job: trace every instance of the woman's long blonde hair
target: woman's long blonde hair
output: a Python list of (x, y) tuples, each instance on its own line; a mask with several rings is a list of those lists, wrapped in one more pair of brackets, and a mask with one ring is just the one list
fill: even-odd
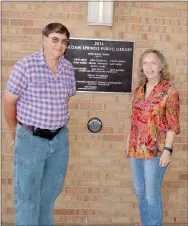
[(143, 60), (146, 55), (150, 53), (155, 53), (160, 61), (162, 65), (162, 70), (160, 72), (161, 77), (160, 78), (160, 82), (164, 80), (170, 80), (170, 72), (168, 70), (168, 63), (167, 63), (165, 58), (161, 52), (157, 50), (153, 49), (150, 49), (146, 50), (140, 57), (139, 64), (138, 79), (139, 77), (138, 83), (139, 81), (139, 85), (143, 85), (147, 83), (147, 78), (144, 73), (143, 70)]

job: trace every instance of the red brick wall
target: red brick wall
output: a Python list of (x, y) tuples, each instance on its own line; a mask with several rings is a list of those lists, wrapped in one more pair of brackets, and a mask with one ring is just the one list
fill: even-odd
[[(187, 222), (187, 181), (188, 177), (187, 166), (187, 51), (187, 2), (114, 2), (114, 8), (113, 27), (87, 26), (87, 2), (2, 2), (2, 90), (4, 90), (11, 68), (18, 60), (28, 54), (38, 50), (41, 46), (41, 29), (50, 22), (60, 22), (66, 25), (70, 30), (72, 37), (119, 39), (135, 41), (134, 88), (136, 83), (136, 72), (140, 55), (146, 48), (156, 48), (162, 51), (170, 64), (170, 69), (173, 74), (173, 81), (180, 94), (181, 106), (181, 134), (177, 136), (174, 147), (173, 160), (166, 174), (162, 190), (164, 201), (164, 221), (169, 223), (178, 222)], [(131, 223), (139, 221), (138, 205), (132, 186), (129, 160), (124, 160), (124, 142), (130, 126), (131, 94), (104, 94), (78, 93), (69, 103), (71, 118), (69, 126), (71, 146), (69, 166), (63, 191), (56, 201), (54, 215), (56, 223)], [(11, 141), (8, 128), (2, 115), (2, 219), (4, 223), (14, 222), (13, 190), (13, 147), (10, 147)], [(104, 125), (102, 132), (95, 134), (89, 133), (86, 126), (87, 121), (93, 116), (101, 117)]]

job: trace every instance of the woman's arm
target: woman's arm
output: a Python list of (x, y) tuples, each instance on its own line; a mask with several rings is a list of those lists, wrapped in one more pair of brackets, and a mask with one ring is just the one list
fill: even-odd
[(167, 166), (170, 162), (170, 154), (171, 154), (169, 150), (165, 150), (165, 147), (172, 149), (173, 149), (173, 143), (175, 138), (175, 134), (181, 133), (180, 132), (179, 118), (180, 106), (179, 95), (177, 91), (175, 89), (171, 89), (166, 104), (166, 126), (167, 130), (165, 144), (164, 150), (160, 160), (160, 166), (163, 167)]
[[(171, 152), (169, 150), (165, 150), (165, 148), (161, 156), (159, 166), (161, 167), (165, 167), (169, 165), (171, 161)], [(173, 144), (175, 137), (175, 132), (171, 131), (167, 131), (166, 139), (165, 143), (165, 147), (172, 149), (173, 148)]]
[(130, 132), (129, 132), (126, 140), (124, 152), (125, 152), (125, 158), (129, 159), (127, 158), (131, 157), (129, 155), (129, 144), (130, 136)]

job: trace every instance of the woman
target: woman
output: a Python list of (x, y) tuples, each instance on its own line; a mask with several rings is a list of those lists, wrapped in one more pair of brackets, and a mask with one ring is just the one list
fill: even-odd
[(175, 134), (180, 133), (179, 118), (179, 94), (169, 81), (170, 76), (167, 63), (163, 55), (158, 50), (149, 49), (142, 54), (139, 61), (139, 85), (135, 90), (132, 108), (131, 129), (126, 142), (125, 157), (131, 159), (131, 166), (133, 183), (135, 192), (138, 199), (141, 221), (141, 226), (162, 226), (163, 212), (161, 194), (161, 185), (166, 169), (170, 162)]

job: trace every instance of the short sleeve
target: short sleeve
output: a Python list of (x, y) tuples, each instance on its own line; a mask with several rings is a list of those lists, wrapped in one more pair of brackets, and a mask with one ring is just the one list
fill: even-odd
[(18, 61), (13, 68), (13, 70), (12, 70), (7, 84), (6, 91), (7, 91), (15, 95), (20, 96), (26, 88), (27, 86), (26, 71), (25, 66), (26, 68), (24, 61), (23, 63), (23, 59), (22, 61)]
[(180, 125), (179, 121), (180, 107), (179, 95), (177, 91), (176, 90), (172, 90), (169, 94), (168, 99), (167, 97), (166, 108), (166, 114), (167, 126), (166, 124), (167, 131), (173, 131), (177, 134), (181, 133), (180, 132)]

